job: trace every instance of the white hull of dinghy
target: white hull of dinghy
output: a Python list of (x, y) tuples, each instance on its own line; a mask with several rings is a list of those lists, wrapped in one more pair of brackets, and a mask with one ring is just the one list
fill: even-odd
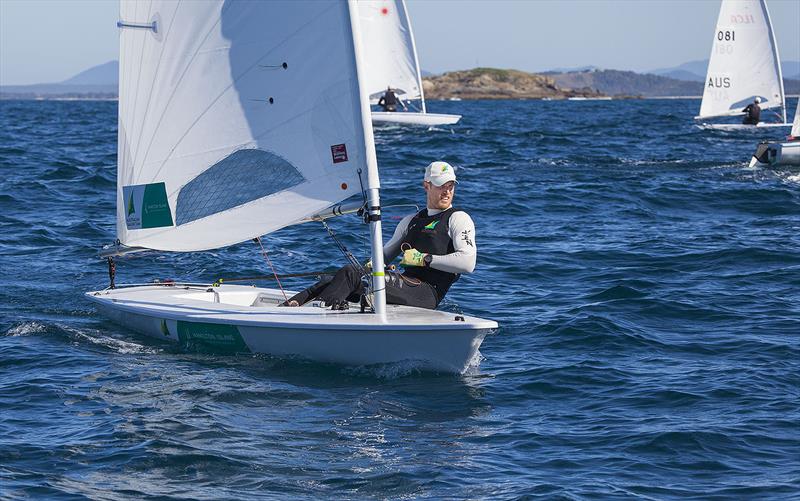
[(448, 125), (457, 123), (460, 119), (461, 115), (409, 112), (371, 112), (373, 124), (378, 123), (393, 123), (413, 125), (435, 126), (436, 125)]
[(783, 143), (763, 143), (758, 146), (756, 152), (751, 159), (749, 167), (786, 167), (790, 166), (795, 167), (800, 166), (800, 141)]
[(356, 304), (346, 311), (335, 311), (318, 306), (278, 307), (284, 296), (277, 290), (235, 285), (193, 286), (176, 284), (134, 286), (86, 293), (87, 298), (94, 302), (101, 313), (123, 326), (153, 337), (178, 343), (188, 347), (226, 353), (250, 352), (280, 356), (295, 356), (316, 361), (355, 365), (368, 365), (412, 360), (422, 369), (461, 373), (474, 362), (484, 337), (499, 327), (496, 322), (447, 312), (387, 304), (387, 323), (381, 323), (379, 317), (370, 313), (362, 313)]
[(757, 130), (763, 128), (768, 128), (791, 127), (792, 123), (760, 123), (756, 125), (750, 124), (721, 124), (701, 123), (696, 126), (702, 129), (713, 130), (728, 130), (732, 131), (745, 130)]

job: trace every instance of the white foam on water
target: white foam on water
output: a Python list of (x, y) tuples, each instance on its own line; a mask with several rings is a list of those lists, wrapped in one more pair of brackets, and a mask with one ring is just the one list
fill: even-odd
[(62, 329), (70, 335), (75, 340), (88, 343), (106, 348), (121, 354), (157, 354), (163, 350), (156, 348), (122, 340), (104, 334), (100, 331), (92, 329), (78, 329), (73, 327), (62, 325), (57, 326)]
[(798, 174), (793, 174), (789, 175), (785, 178), (787, 182), (793, 183), (796, 184), (800, 184), (800, 173), (796, 173)]
[[(362, 366), (344, 367), (343, 372), (351, 375), (373, 377), (386, 380), (391, 380), (398, 379), (412, 375), (416, 375), (425, 373), (454, 375), (446, 371), (439, 371), (431, 369), (429, 363), (423, 360), (404, 360), (391, 363)], [(462, 376), (470, 376), (480, 374), (480, 363), (485, 359), (478, 350), (467, 364), (465, 368), (460, 374)]]
[(46, 332), (47, 326), (44, 324), (35, 321), (33, 322), (26, 322), (19, 325), (13, 327), (7, 331), (6, 336), (27, 336), (34, 335)]

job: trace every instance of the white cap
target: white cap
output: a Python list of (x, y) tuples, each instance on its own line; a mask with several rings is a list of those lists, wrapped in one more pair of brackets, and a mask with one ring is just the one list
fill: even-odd
[(760, 103), (761, 101), (760, 97), (755, 97), (754, 102), (756, 103)]
[(446, 162), (440, 161), (435, 161), (428, 165), (425, 172), (424, 180), (429, 182), (438, 187), (443, 185), (448, 182), (452, 181), (456, 182), (455, 168)]

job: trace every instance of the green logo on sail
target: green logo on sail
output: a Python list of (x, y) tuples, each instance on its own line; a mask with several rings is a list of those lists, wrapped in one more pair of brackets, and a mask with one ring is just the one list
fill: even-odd
[(164, 182), (141, 185), (123, 186), (123, 200), (128, 200), (125, 208), (126, 220), (126, 226), (128, 230), (156, 228), (174, 225)]
[(436, 226), (439, 222), (439, 220), (435, 220), (437, 221), (434, 221), (425, 226), (424, 228), (430, 230), (434, 230)]

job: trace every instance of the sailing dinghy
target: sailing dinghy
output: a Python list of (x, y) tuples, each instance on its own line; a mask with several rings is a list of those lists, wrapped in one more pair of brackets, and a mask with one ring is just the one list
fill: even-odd
[(796, 109), (789, 140), (784, 142), (763, 142), (758, 145), (749, 165), (751, 167), (773, 167), (800, 166), (800, 99), (798, 99), (797, 109)]
[[(700, 112), (695, 120), (702, 121), (700, 128), (732, 130), (749, 129), (755, 130), (755, 127), (787, 127), (784, 93), (778, 49), (765, 0), (723, 0), (715, 29)], [(762, 117), (764, 111), (777, 108), (781, 123), (760, 123), (756, 125), (737, 123), (706, 123), (713, 118), (744, 116), (743, 109), (757, 97), (761, 99)]]
[(380, 0), (359, 3), (361, 32), (363, 41), (365, 69), (364, 84), (369, 95), (371, 104), (376, 104), (390, 86), (403, 101), (418, 101), (421, 109), (417, 112), (409, 111), (398, 111), (394, 112), (378, 111), (372, 112), (372, 123), (391, 123), (429, 126), (455, 124), (460, 120), (461, 115), (427, 113), (419, 64), (412, 29), (404, 0)]
[(260, 353), (355, 365), (415, 360), (421, 368), (460, 372), (478, 360), (481, 341), (498, 326), (494, 321), (439, 311), (386, 304), (383, 272), (371, 272), (371, 304), (338, 312), (315, 305), (291, 308), (278, 306), (286, 297), (278, 290), (239, 285), (159, 283), (115, 287), (113, 256), (149, 249), (164, 251), (201, 251), (243, 242), (294, 224), (342, 213), (340, 202), (354, 195), (363, 197), (364, 218), (369, 223), (372, 261), (376, 270), (383, 270), (379, 176), (362, 67), (357, 2), (304, 1), (238, 2), (223, 1), (186, 2), (122, 0), (120, 11), (120, 88), (118, 129), (117, 244), (106, 249), (111, 280), (109, 288), (85, 293), (99, 311), (120, 324), (150, 336), (195, 348), (232, 353)]

